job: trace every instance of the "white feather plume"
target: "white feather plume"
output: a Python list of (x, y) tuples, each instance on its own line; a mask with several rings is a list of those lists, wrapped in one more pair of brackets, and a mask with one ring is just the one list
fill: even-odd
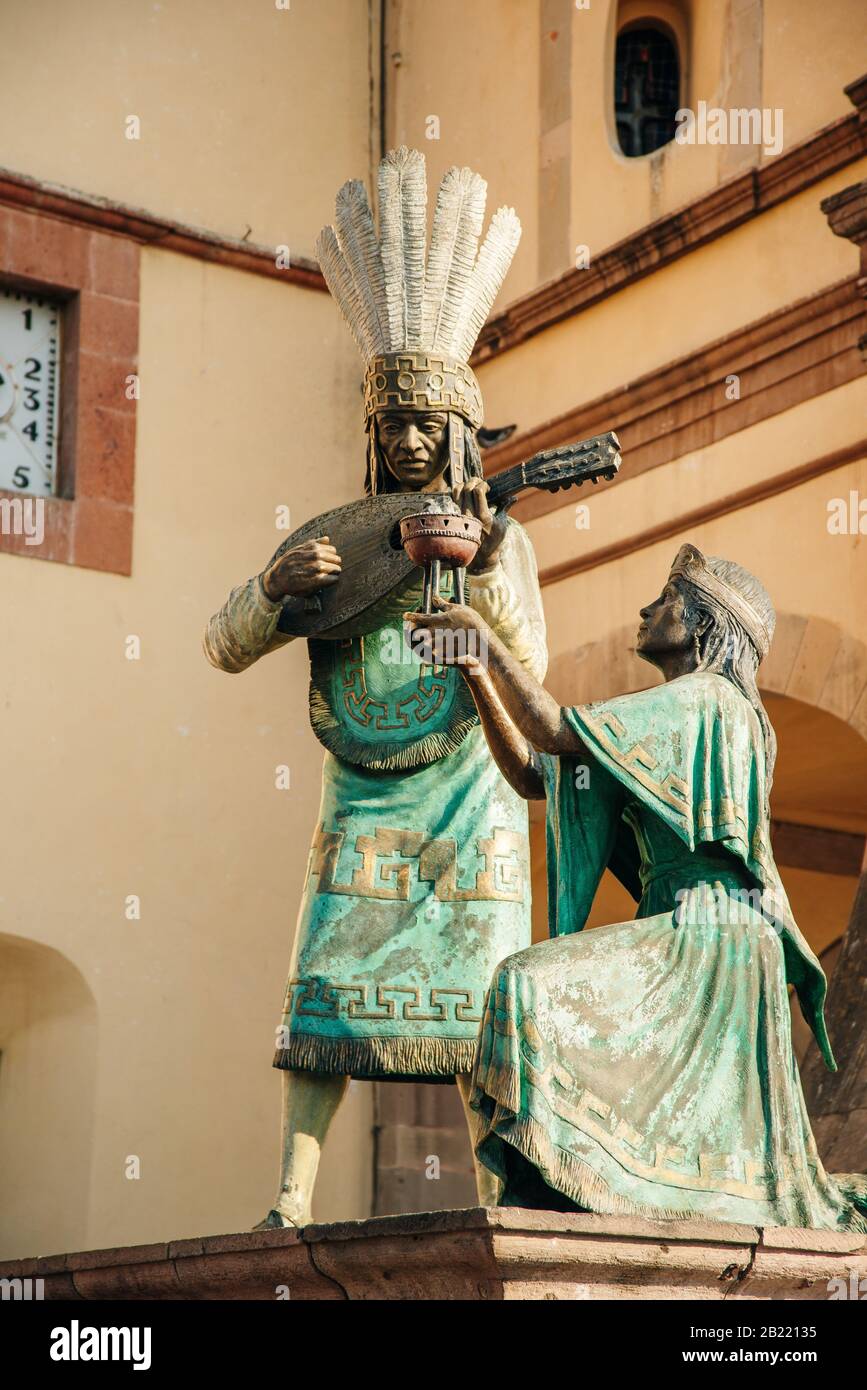
[(340, 247), (333, 226), (326, 226), (320, 233), (315, 244), (316, 255), (329, 289), (348, 324), (362, 356), (371, 356), (370, 347), (361, 329), (361, 298)]
[(360, 180), (349, 180), (338, 192), (336, 203), (336, 232), (340, 247), (359, 295), (361, 319), (359, 326), (369, 346), (370, 356), (387, 349), (389, 340), (388, 313), (382, 258), (366, 190)]
[(480, 251), (476, 255), (484, 218), (486, 182), (468, 168), (450, 168), (440, 184), (426, 264), (426, 179), (424, 155), (403, 147), (388, 154), (380, 164), (378, 177), (379, 237), (363, 183), (349, 180), (337, 194), (335, 226), (322, 229), (315, 248), (327, 284), (344, 315), (365, 359), (406, 348), (445, 353), (466, 363), (501, 286), (520, 239), (521, 227), (513, 208), (498, 208)]
[(500, 207), (494, 215), (467, 286), (456, 325), (449, 347), (454, 356), (464, 361), (468, 360), (478, 336), (486, 320), (513, 258), (521, 236), (521, 223), (512, 207)]
[(426, 274), (422, 321), (423, 347), (429, 350), (446, 351), (451, 342), (472, 271), (483, 222), (487, 186), (481, 176), (468, 169), (454, 167), (446, 172), (439, 189), (434, 217)]
[(422, 311), (425, 278), (426, 224), (427, 193), (425, 161), (422, 153), (402, 147), (387, 154), (379, 166), (378, 181), (379, 232), (388, 312), (390, 339), (388, 346), (390, 350), (421, 347)]

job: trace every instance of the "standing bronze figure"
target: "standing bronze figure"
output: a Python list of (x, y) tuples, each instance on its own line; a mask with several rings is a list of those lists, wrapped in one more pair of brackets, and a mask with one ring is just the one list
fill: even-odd
[[(457, 1081), (465, 1098), (485, 992), (498, 960), (530, 943), (527, 813), (523, 801), (501, 776), (488, 750), (471, 696), (458, 672), (420, 662), (403, 642), (403, 612), (421, 603), (421, 573), (413, 567), (400, 585), (328, 635), (310, 639), (312, 726), (325, 748), (322, 800), (302, 896), (275, 1064), (284, 1075), (283, 1157), (278, 1196), (263, 1225), (307, 1223), (321, 1144), (350, 1078)], [(425, 164), (421, 154), (401, 147), (381, 161), (378, 184), (378, 233), (362, 183), (351, 181), (338, 193), (335, 226), (324, 229), (316, 249), (329, 286), (349, 323), (365, 361), (366, 489), (372, 508), (398, 494), (449, 496), (479, 518), (484, 533), (469, 579), (468, 601), (521, 666), (540, 680), (547, 666), (544, 620), (533, 551), (522, 527), (488, 504), (475, 432), (482, 423), (481, 393), (467, 360), (519, 242), (520, 225), (513, 209), (499, 208), (479, 249), (487, 185), (470, 169), (449, 169), (439, 190), (427, 257)], [(340, 584), (344, 558), (327, 533), (281, 549), (263, 571), (236, 589), (209, 624), (204, 647), (211, 663), (236, 673), (284, 645), (328, 604), (328, 590)], [(403, 558), (398, 535), (396, 559), (372, 547), (366, 567), (354, 554), (358, 583)], [(480, 1200), (494, 1201), (494, 1179), (482, 1169)]]

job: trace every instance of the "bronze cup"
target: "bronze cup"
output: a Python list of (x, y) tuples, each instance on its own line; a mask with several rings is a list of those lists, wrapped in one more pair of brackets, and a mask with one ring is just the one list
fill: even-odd
[(400, 523), (401, 544), (413, 562), (424, 569), (424, 581), (422, 613), (433, 613), (433, 598), (438, 596), (441, 566), (446, 565), (453, 572), (453, 595), (456, 602), (464, 603), (464, 583), (466, 567), (476, 556), (483, 535), (481, 523), (477, 518), (431, 505), (425, 510), (403, 518)]

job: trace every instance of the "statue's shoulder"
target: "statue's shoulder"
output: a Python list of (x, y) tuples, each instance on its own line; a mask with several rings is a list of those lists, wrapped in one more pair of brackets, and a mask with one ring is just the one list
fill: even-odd
[(701, 671), (688, 674), (670, 683), (670, 690), (678, 687), (684, 701), (701, 701), (708, 711), (719, 715), (727, 721), (743, 721), (758, 728), (758, 717), (751, 703), (733, 682), (718, 673)]

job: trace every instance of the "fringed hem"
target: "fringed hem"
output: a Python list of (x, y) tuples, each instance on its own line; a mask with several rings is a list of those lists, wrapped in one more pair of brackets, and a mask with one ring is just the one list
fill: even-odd
[(859, 1233), (867, 1231), (867, 1175), (848, 1173), (829, 1174), (830, 1179), (838, 1188), (846, 1201), (850, 1203), (854, 1213), (854, 1219), (845, 1228)]
[(475, 1050), (475, 1040), (429, 1038), (329, 1038), (310, 1035), (298, 1035), (289, 1039), (288, 1046), (276, 1050), (272, 1064), (275, 1068), (347, 1075), (356, 1079), (450, 1079), (457, 1074), (471, 1072)]
[(501, 1142), (509, 1144), (539, 1170), (547, 1185), (588, 1211), (600, 1214), (638, 1215), (652, 1219), (687, 1220), (695, 1219), (698, 1213), (649, 1204), (633, 1202), (614, 1192), (606, 1181), (586, 1162), (555, 1147), (551, 1142), (543, 1126), (529, 1116), (522, 1116), (510, 1122), (508, 1137), (499, 1132), (495, 1125), (492, 1132)]
[(346, 761), (378, 771), (407, 771), (433, 763), (457, 751), (470, 731), (480, 723), (471, 693), (462, 679), (455, 693), (452, 711), (447, 728), (427, 733), (416, 739), (398, 742), (386, 740), (368, 741), (355, 737), (342, 721), (337, 718), (325, 692), (332, 674), (332, 654), (327, 649), (335, 644), (311, 639), (309, 643), (311, 674), (309, 694), (309, 712), (311, 727), (318, 740), (329, 752)]

